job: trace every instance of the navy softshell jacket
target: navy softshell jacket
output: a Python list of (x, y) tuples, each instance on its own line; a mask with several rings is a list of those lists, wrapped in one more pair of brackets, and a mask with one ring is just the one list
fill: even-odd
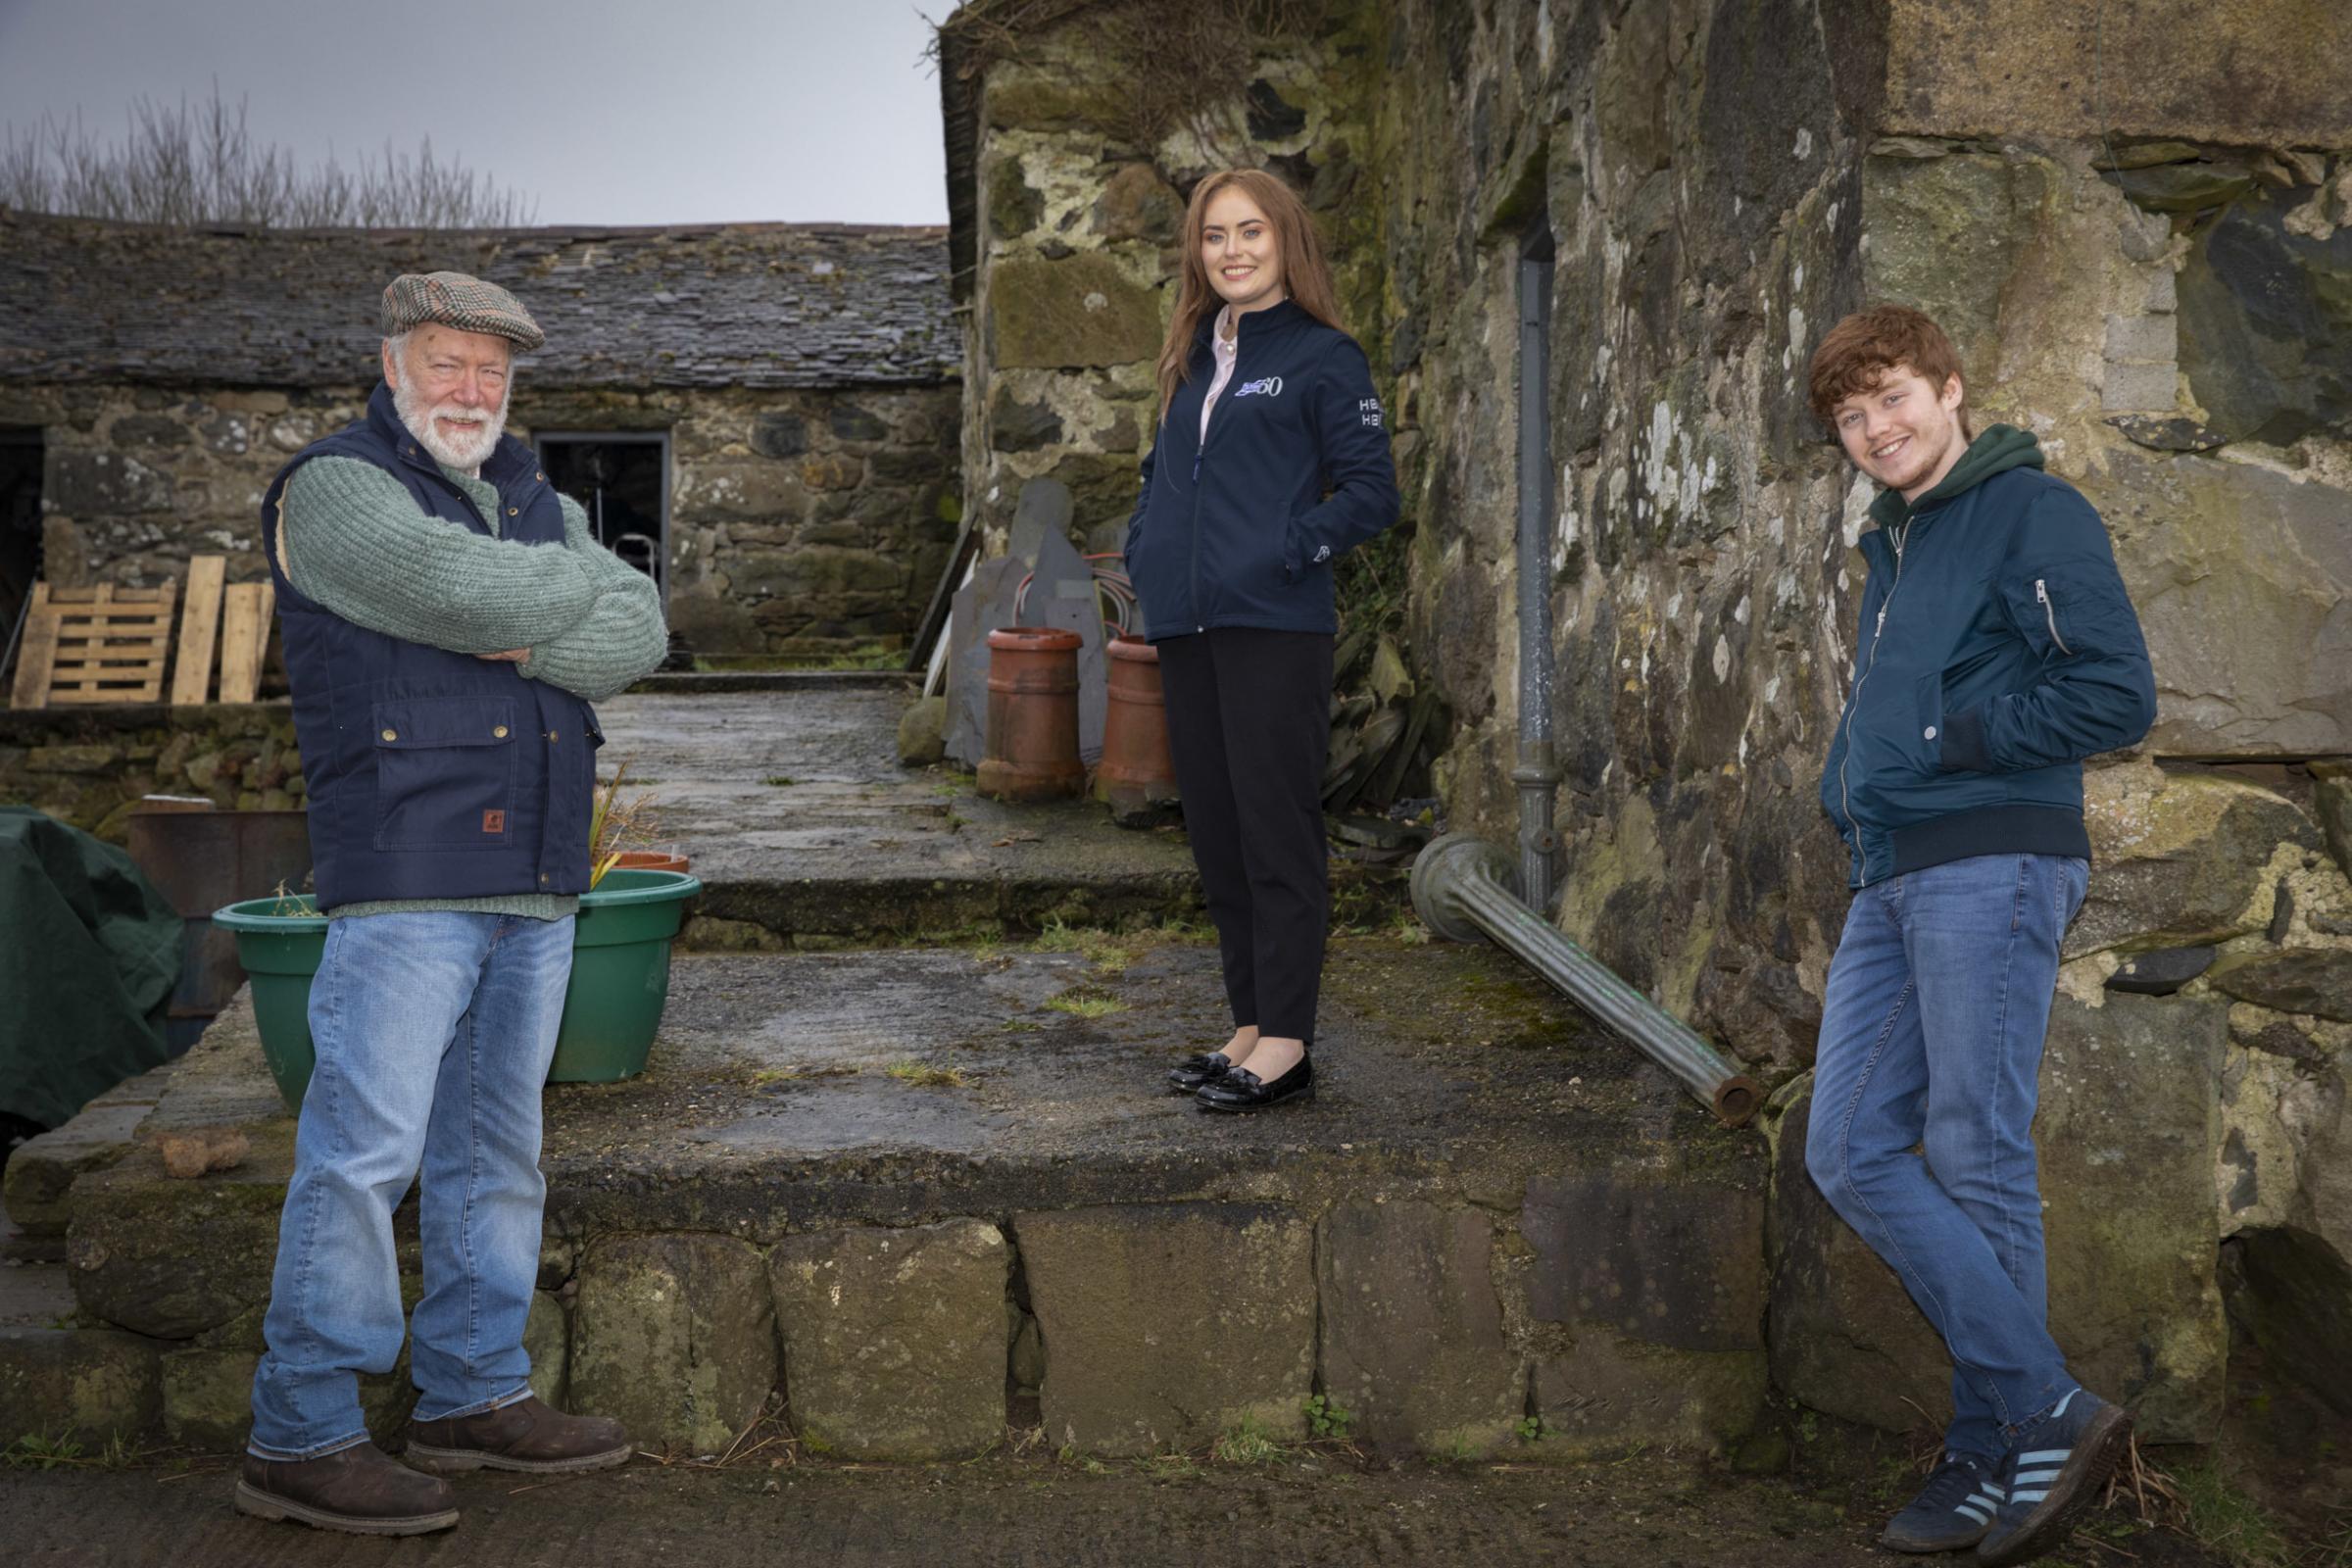
[(1200, 407), (1215, 373), (1207, 321), (1195, 339), (1190, 378), (1179, 385), (1142, 467), (1142, 490), (1129, 524), (1124, 555), (1152, 641), (1227, 626), (1328, 633), (1336, 631), (1332, 562), (1395, 522), (1400, 507), (1385, 417), (1362, 351), (1351, 338), (1288, 301), (1239, 318), (1235, 368), (1212, 413), (1205, 442), (1200, 439)]

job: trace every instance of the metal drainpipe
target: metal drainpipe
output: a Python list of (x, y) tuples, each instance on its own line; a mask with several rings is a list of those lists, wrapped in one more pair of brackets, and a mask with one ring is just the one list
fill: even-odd
[(1548, 547), (1551, 529), (1551, 493), (1548, 437), (1548, 334), (1553, 250), (1547, 219), (1539, 219), (1522, 250), (1518, 270), (1518, 446), (1516, 554), (1519, 674), (1517, 761), (1512, 776), (1519, 794), (1519, 885), (1541, 917), (1548, 918), (1553, 894), (1554, 809), (1559, 775), (1553, 749), (1551, 713), (1553, 667)]
[(1499, 850), (1468, 834), (1447, 834), (1430, 843), (1415, 859), (1410, 878), (1412, 903), (1421, 919), (1440, 936), (1458, 943), (1490, 939), (1518, 957), (1588, 1011), (1668, 1070), (1728, 1126), (1743, 1126), (1763, 1101), (1763, 1090), (1686, 1025), (1657, 1006), (1550, 925), (1543, 915), (1513, 896), (1509, 858)]

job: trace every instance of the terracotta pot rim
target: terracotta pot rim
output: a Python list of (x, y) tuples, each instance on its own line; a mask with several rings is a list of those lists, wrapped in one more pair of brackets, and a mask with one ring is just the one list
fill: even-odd
[(1134, 662), (1157, 663), (1160, 660), (1156, 645), (1143, 639), (1121, 634), (1105, 644), (1108, 657)]
[(1008, 627), (990, 630), (987, 640), (988, 646), (1021, 651), (1050, 652), (1079, 649), (1083, 643), (1080, 635), (1073, 631), (1057, 628)]
[(674, 852), (637, 850), (620, 852), (615, 868), (686, 870), (690, 864), (689, 857)]

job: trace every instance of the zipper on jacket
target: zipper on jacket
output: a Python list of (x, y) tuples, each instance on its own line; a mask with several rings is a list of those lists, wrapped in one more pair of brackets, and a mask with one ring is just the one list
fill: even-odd
[[(1199, 573), (1200, 513), (1201, 490), (1200, 479), (1208, 434), (1203, 430), (1198, 441), (1192, 472), (1194, 492), (1191, 522), (1190, 571), (1197, 632), (1205, 633), (1205, 616)], [(1229, 384), (1239, 379), (1239, 359), (1241, 347), (1237, 322), (1236, 352), (1234, 368), (1229, 374)], [(1212, 366), (1215, 359), (1212, 345)]]
[(1848, 779), (1854, 720), (1857, 715), (1862, 688), (1875, 664), (1875, 659), (1892, 598), (1899, 588), (1904, 550), (1910, 524), (1907, 520), (1899, 532), (1890, 531), (1895, 566), (1887, 597), (1883, 601), (1875, 620), (1867, 661), (1857, 677), (1847, 705), (1845, 746), (1839, 760), (1840, 804), (1848, 825), (1854, 831), (1854, 847), (1856, 856), (1864, 858), (1858, 823), (1852, 818)]
[(2050, 636), (2063, 655), (2072, 658), (2072, 652), (2060, 635), (2055, 623), (2054, 607), (2048, 593), (2044, 579), (2037, 578), (2034, 582), (2035, 598), (2044, 611)]

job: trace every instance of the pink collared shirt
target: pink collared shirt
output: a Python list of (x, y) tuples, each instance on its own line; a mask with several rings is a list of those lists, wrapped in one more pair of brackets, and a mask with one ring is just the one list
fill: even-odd
[(1204, 443), (1212, 408), (1231, 378), (1238, 355), (1238, 327), (1234, 336), (1227, 336), (1228, 327), (1233, 325), (1233, 307), (1229, 304), (1222, 308), (1212, 327), (1211, 342), (1216, 371), (1203, 401), (1200, 416), (1200, 439)]

